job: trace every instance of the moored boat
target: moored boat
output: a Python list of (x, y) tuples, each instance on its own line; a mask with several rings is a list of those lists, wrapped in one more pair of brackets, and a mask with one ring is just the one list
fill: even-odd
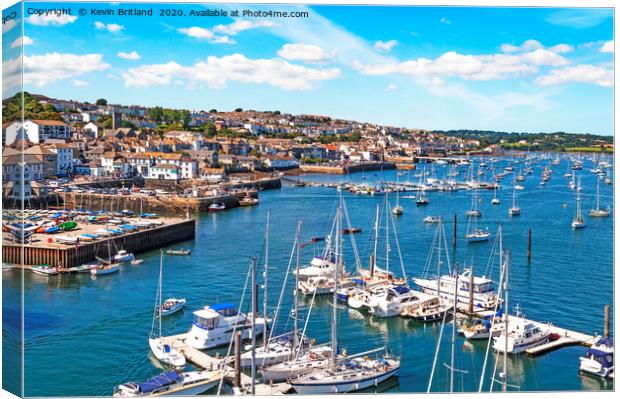
[(46, 276), (56, 275), (60, 273), (54, 268), (48, 265), (38, 265), (34, 266), (31, 266), (30, 269), (33, 273), (41, 275), (48, 275)]
[(601, 377), (606, 378), (610, 377), (614, 372), (614, 348), (613, 341), (607, 338), (599, 337), (596, 341), (586, 352), (580, 359), (580, 371)]
[(215, 202), (208, 207), (208, 211), (211, 212), (218, 212), (226, 210), (226, 205), (222, 202)]
[(186, 303), (186, 299), (182, 298), (169, 298), (164, 301), (160, 306), (157, 312), (158, 317), (162, 317), (171, 315), (183, 309)]
[(175, 255), (184, 256), (191, 255), (191, 250), (189, 249), (169, 249), (165, 251), (167, 255)]
[(216, 372), (202, 371), (193, 371), (181, 373), (176, 371), (169, 370), (162, 373), (143, 382), (128, 382), (120, 385), (114, 390), (113, 397), (165, 396), (169, 395), (182, 396), (191, 396), (201, 394), (218, 385), (220, 380), (220, 373)]

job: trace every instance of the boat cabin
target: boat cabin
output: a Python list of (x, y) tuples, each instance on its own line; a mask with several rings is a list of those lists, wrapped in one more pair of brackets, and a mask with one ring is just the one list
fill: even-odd
[(236, 316), (238, 313), (234, 305), (229, 303), (224, 303), (211, 306), (207, 306), (200, 310), (194, 312), (194, 319), (193, 323), (195, 326), (205, 330), (211, 330), (218, 327), (221, 316), (226, 317)]

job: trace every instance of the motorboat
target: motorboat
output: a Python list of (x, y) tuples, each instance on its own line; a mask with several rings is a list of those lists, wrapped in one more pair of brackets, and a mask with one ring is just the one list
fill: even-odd
[(205, 306), (203, 309), (193, 312), (194, 320), (185, 343), (196, 349), (208, 349), (224, 345), (228, 345), (233, 335), (234, 331), (241, 333), (241, 338), (246, 339), (251, 338), (251, 333), (253, 329), (256, 335), (262, 334), (263, 326), (267, 321), (263, 318), (257, 317), (255, 328), (252, 328), (251, 318), (247, 315), (237, 311), (234, 305), (230, 303), (221, 303), (210, 306)]
[(369, 311), (372, 315), (379, 317), (390, 317), (400, 315), (405, 308), (413, 304), (419, 303), (422, 299), (421, 296), (427, 297), (425, 295), (413, 290), (406, 286), (390, 286), (383, 294), (375, 296), (370, 302)]
[(428, 216), (423, 219), (424, 223), (433, 224), (441, 223), (442, 219), (442, 217), (440, 216)]
[(423, 322), (430, 322), (442, 319), (446, 312), (450, 311), (451, 305), (447, 302), (443, 302), (439, 297), (428, 295), (428, 299), (423, 299), (417, 303), (406, 307), (401, 313), (400, 315), (405, 318), (409, 318)]
[(335, 272), (336, 268), (335, 259), (333, 256), (318, 256), (313, 258), (308, 266), (300, 268), (298, 272), (293, 270), (294, 275), (296, 272), (300, 281), (304, 281), (310, 278), (314, 277), (329, 276), (333, 276)]
[(580, 357), (580, 371), (605, 378), (610, 377), (614, 372), (614, 348), (613, 341), (609, 339), (601, 337), (599, 337), (596, 341), (586, 352), (584, 356)]
[(114, 390), (113, 397), (165, 396), (167, 395), (182, 396), (192, 396), (201, 394), (218, 385), (220, 381), (220, 373), (207, 371), (192, 371), (180, 373), (172, 370), (168, 370), (143, 382), (128, 382), (120, 385)]
[(169, 249), (165, 251), (167, 255), (171, 255), (186, 256), (191, 255), (191, 250), (189, 249)]
[(114, 261), (119, 263), (131, 261), (135, 258), (133, 254), (123, 249), (118, 251), (116, 255), (114, 257)]
[(239, 206), (243, 206), (242, 207), (246, 206), (250, 206), (257, 205), (259, 202), (259, 200), (250, 196), (247, 196), (239, 200)]
[(218, 212), (223, 211), (226, 209), (226, 205), (222, 202), (216, 202), (210, 205), (209, 204), (208, 211), (211, 212)]
[(31, 266), (30, 269), (33, 273), (41, 275), (46, 275), (48, 276), (55, 275), (59, 274), (58, 270), (48, 265), (37, 265), (35, 266)]
[[(424, 292), (431, 295), (437, 295), (446, 300), (453, 301), (455, 288), (457, 280), (452, 273), (447, 275), (443, 275), (439, 278), (433, 278), (429, 279), (421, 278), (413, 278), (413, 282)], [(491, 309), (495, 308), (497, 303), (502, 300), (496, 294), (494, 281), (484, 276), (473, 276), (473, 296), (474, 306), (478, 309)], [(461, 303), (469, 304), (470, 300), (470, 284), (472, 277), (470, 268), (466, 268), (458, 277), (458, 290), (457, 301)]]
[[(324, 276), (318, 276), (314, 277), (311, 277), (306, 280), (298, 282), (300, 292), (305, 295), (322, 295), (329, 294), (333, 293), (336, 285), (334, 277)], [(337, 283), (340, 288), (346, 288), (354, 286), (356, 284), (350, 280), (342, 280)]]
[(516, 354), (524, 352), (527, 349), (547, 343), (549, 341), (551, 333), (550, 325), (538, 323), (526, 320), (522, 317), (510, 317), (508, 323), (508, 328), (503, 330), (500, 335), (493, 338), (493, 348), (498, 352), (503, 353)]
[(186, 299), (182, 298), (169, 298), (164, 301), (159, 308), (157, 312), (157, 316), (163, 317), (171, 315), (183, 309), (186, 303)]

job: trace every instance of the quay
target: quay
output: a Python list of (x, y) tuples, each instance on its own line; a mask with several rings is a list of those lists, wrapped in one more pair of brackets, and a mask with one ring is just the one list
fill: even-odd
[[(177, 242), (195, 238), (195, 220), (188, 220), (176, 218), (159, 218), (162, 224), (133, 232), (129, 232), (112, 237), (99, 239), (92, 242), (79, 242), (75, 244), (64, 244), (54, 241), (54, 235), (34, 234), (31, 242), (23, 246), (8, 240), (9, 233), (3, 233), (3, 239), (2, 252), (3, 262), (27, 266), (46, 264), (50, 265), (61, 271), (94, 261), (97, 255), (104, 258), (108, 256), (106, 247), (124, 249), (130, 252), (138, 253), (159, 248)], [(62, 236), (78, 236), (82, 234), (92, 232), (103, 226), (99, 224), (80, 223), (78, 229), (63, 233)]]
[[(188, 362), (201, 369), (209, 371), (223, 370), (225, 380), (231, 385), (234, 380), (234, 368), (224, 363), (224, 358), (214, 357), (205, 353), (186, 344), (187, 333), (163, 337), (161, 342), (175, 348), (185, 357)], [(288, 392), (292, 389), (291, 385), (287, 383), (275, 383), (271, 384), (255, 383), (255, 395), (282, 395)], [(241, 385), (240, 390), (244, 393), (249, 393), (252, 382), (251, 377), (243, 373), (240, 373), (241, 381)]]
[(337, 165), (333, 166), (329, 165), (322, 165), (304, 164), (300, 165), (300, 171), (303, 173), (314, 173), (335, 174), (339, 174), (341, 175), (367, 171), (388, 170), (392, 170), (397, 168), (395, 163), (389, 162), (372, 162), (370, 163), (366, 163), (346, 165)]

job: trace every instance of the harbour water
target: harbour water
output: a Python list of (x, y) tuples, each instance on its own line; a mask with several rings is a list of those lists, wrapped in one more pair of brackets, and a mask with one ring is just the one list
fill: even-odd
[[(25, 396), (108, 396), (119, 383), (147, 378), (160, 371), (150, 359), (147, 338), (150, 330), (159, 268), (159, 250), (138, 255), (146, 261), (138, 266), (124, 265), (120, 273), (95, 278), (88, 275), (37, 276), (26, 270), (23, 277), (25, 309)], [(494, 236), (500, 223), (504, 229), (504, 246), (511, 251), (511, 309), (516, 303), (528, 318), (591, 334), (603, 332), (603, 306), (613, 303), (613, 218), (586, 218), (587, 228), (575, 231), (570, 226), (575, 210), (575, 192), (570, 190), (566, 174), (567, 160), (562, 160), (545, 186), (539, 186), (542, 163), (534, 165), (534, 173), (521, 183), (526, 189), (517, 192), (521, 216), (511, 218), (508, 213), (512, 198), (510, 175), (505, 178), (498, 194), (502, 204), (492, 205), (493, 190), (480, 190), (481, 226), (487, 226)], [(219, 302), (239, 302), (251, 256), (259, 255), (263, 243), (267, 209), (271, 209), (269, 304), (274, 311), (292, 248), (297, 220), (303, 220), (303, 238), (328, 235), (338, 202), (338, 191), (328, 187), (293, 187), (285, 184), (281, 189), (261, 192), (258, 206), (198, 216), (196, 239), (175, 246), (192, 249), (192, 256), (165, 256), (163, 297), (174, 296), (187, 298), (186, 310), (163, 321), (166, 336), (190, 330), (193, 310)], [(344, 307), (339, 313), (339, 344), (352, 353), (387, 344), (403, 361), (398, 377), (376, 388), (381, 392), (426, 392), (441, 324), (423, 324), (398, 318), (378, 319)], [(430, 205), (417, 208), (413, 199), (400, 198), (405, 213), (397, 219), (398, 235), (407, 277), (419, 276), (423, 271), (436, 226), (422, 223), (427, 215), (443, 216), (449, 241), (452, 234), (452, 216), (458, 216), (458, 240), (455, 254), (450, 247), (450, 257), (480, 273), (486, 269), (493, 241), (468, 245), (463, 238), (467, 227), (465, 212), (471, 206), (471, 191), (429, 193)], [(567, 347), (537, 358), (518, 356), (508, 358), (509, 381), (523, 391), (593, 390), (612, 389), (612, 382), (579, 374), (578, 369), (583, 347)], [(7, 346), (19, 333), (19, 291), (22, 280), (21, 270), (3, 271), (3, 331), (5, 380), (11, 376), (18, 377), (18, 353)], [(372, 230), (376, 204), (383, 206), (384, 198), (344, 194), (352, 225), (364, 229), (354, 237), (363, 263), (367, 264), (373, 242)], [(468, 372), (457, 374), (456, 391), (475, 391), (478, 387), (486, 343), (471, 343), (457, 337), (457, 368)], [(307, 333), (321, 343), (329, 340), (330, 305), (322, 298), (314, 310)], [(397, 170), (344, 176), (308, 175), (300, 177), (311, 181), (338, 182), (396, 181)], [(450, 359), (449, 331), (447, 324), (432, 391), (448, 390), (448, 371), (442, 364)], [(590, 172), (591, 162), (585, 162), (581, 175), (584, 214), (593, 206), (597, 176)], [(304, 247), (301, 261), (308, 262), (325, 244), (320, 243)], [(613, 205), (613, 187), (601, 184), (601, 203)], [(348, 239), (345, 235), (347, 269), (354, 271), (354, 261)], [(393, 271), (401, 274), (394, 241), (390, 258)], [(532, 228), (532, 262), (527, 261), (527, 233)], [(292, 295), (286, 295), (283, 314), (288, 316)], [(283, 316), (279, 326), (292, 325), (291, 317)], [(441, 175), (448, 167), (436, 166)], [(497, 355), (490, 354), (491, 366)], [(497, 264), (492, 275), (497, 280)]]

